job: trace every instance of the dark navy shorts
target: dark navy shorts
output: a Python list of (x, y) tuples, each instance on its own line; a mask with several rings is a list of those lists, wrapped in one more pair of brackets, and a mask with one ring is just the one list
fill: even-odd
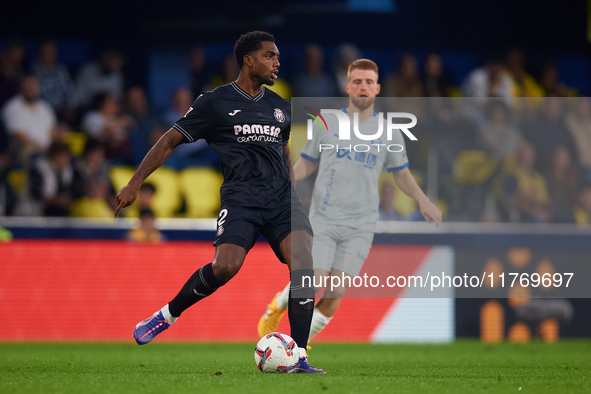
[(266, 238), (276, 255), (282, 263), (287, 263), (280, 252), (279, 244), (293, 231), (304, 230), (313, 236), (311, 224), (298, 198), (283, 206), (275, 208), (259, 208), (245, 207), (233, 205), (223, 206), (218, 217), (216, 237), (214, 247), (226, 243), (242, 246), (248, 253), (261, 234)]

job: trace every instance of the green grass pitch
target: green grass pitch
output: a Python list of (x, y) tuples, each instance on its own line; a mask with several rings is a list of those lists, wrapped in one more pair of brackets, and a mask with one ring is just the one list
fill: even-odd
[(253, 355), (254, 344), (163, 344), (155, 343), (141, 347), (134, 344), (74, 344), (68, 343), (28, 344), (6, 343), (0, 344), (0, 393), (280, 393), (284, 392), (305, 393), (518, 393), (591, 393), (591, 341), (575, 340), (549, 344), (537, 342), (521, 345), (505, 343), (494, 345), (462, 340), (448, 345), (403, 345), (315, 344), (309, 354), (312, 365), (326, 369), (328, 375), (262, 374), (255, 366)]

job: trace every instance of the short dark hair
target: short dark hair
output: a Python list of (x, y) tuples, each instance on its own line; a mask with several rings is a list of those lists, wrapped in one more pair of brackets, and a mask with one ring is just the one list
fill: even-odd
[(139, 217), (142, 218), (147, 217), (151, 218), (155, 218), (155, 215), (153, 211), (149, 208), (143, 208), (140, 210)]
[(100, 61), (103, 62), (108, 59), (115, 58), (120, 58), (123, 62), (125, 59), (124, 53), (119, 50), (114, 48), (109, 48), (104, 50), (103, 50), (100, 55)]
[(46, 37), (40, 41), (38, 47), (39, 51), (40, 50), (44, 47), (49, 44), (52, 44), (57, 45), (57, 43), (55, 39), (48, 37)]
[(88, 156), (89, 153), (98, 150), (105, 150), (105, 146), (104, 143), (97, 139), (91, 138), (89, 138), (86, 143), (83, 154), (83, 158), (84, 157)]
[(104, 103), (110, 98), (111, 94), (112, 93), (105, 92), (101, 92), (103, 93), (99, 93), (95, 94), (92, 100), (92, 108), (97, 111), (100, 110)]
[(154, 185), (150, 183), (143, 183), (140, 187), (140, 191), (146, 190), (152, 192), (150, 193), (155, 193), (156, 189)]
[(64, 143), (59, 141), (55, 141), (49, 146), (47, 157), (51, 158), (55, 157), (61, 154), (66, 154), (70, 155), (71, 153), (70, 149), (68, 145)]
[(234, 49), (234, 55), (237, 62), (240, 68), (242, 68), (244, 61), (244, 56), (255, 51), (257, 51), (262, 48), (262, 42), (271, 42), (276, 43), (273, 35), (269, 33), (262, 31), (254, 31), (243, 34), (236, 42)]

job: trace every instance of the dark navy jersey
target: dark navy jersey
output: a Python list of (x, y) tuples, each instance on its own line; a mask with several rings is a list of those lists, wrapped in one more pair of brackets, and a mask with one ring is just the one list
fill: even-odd
[(249, 207), (272, 207), (276, 204), (290, 203), (291, 185), (288, 167), (283, 148), (288, 142), (290, 134), (291, 114), (291, 103), (263, 86), (261, 92), (254, 98), (232, 82), (201, 95), (197, 98), (185, 116), (175, 123), (173, 127), (185, 137), (186, 142), (192, 142), (203, 138), (220, 159), (224, 181), (220, 191), (223, 205), (237, 205)]

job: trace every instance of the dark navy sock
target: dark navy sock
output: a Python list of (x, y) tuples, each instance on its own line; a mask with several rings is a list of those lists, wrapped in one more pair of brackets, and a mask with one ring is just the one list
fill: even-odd
[(291, 329), (291, 335), (299, 347), (305, 349), (307, 345), (314, 308), (315, 302), (315, 291), (313, 285), (314, 269), (302, 269), (300, 270), (295, 270), (290, 273), (291, 281), (289, 298), (288, 303), (288, 313)]
[(169, 311), (173, 317), (179, 317), (181, 313), (197, 302), (215, 292), (220, 287), (225, 284), (215, 277), (211, 262), (196, 271), (184, 285), (180, 291), (173, 300), (169, 302)]

